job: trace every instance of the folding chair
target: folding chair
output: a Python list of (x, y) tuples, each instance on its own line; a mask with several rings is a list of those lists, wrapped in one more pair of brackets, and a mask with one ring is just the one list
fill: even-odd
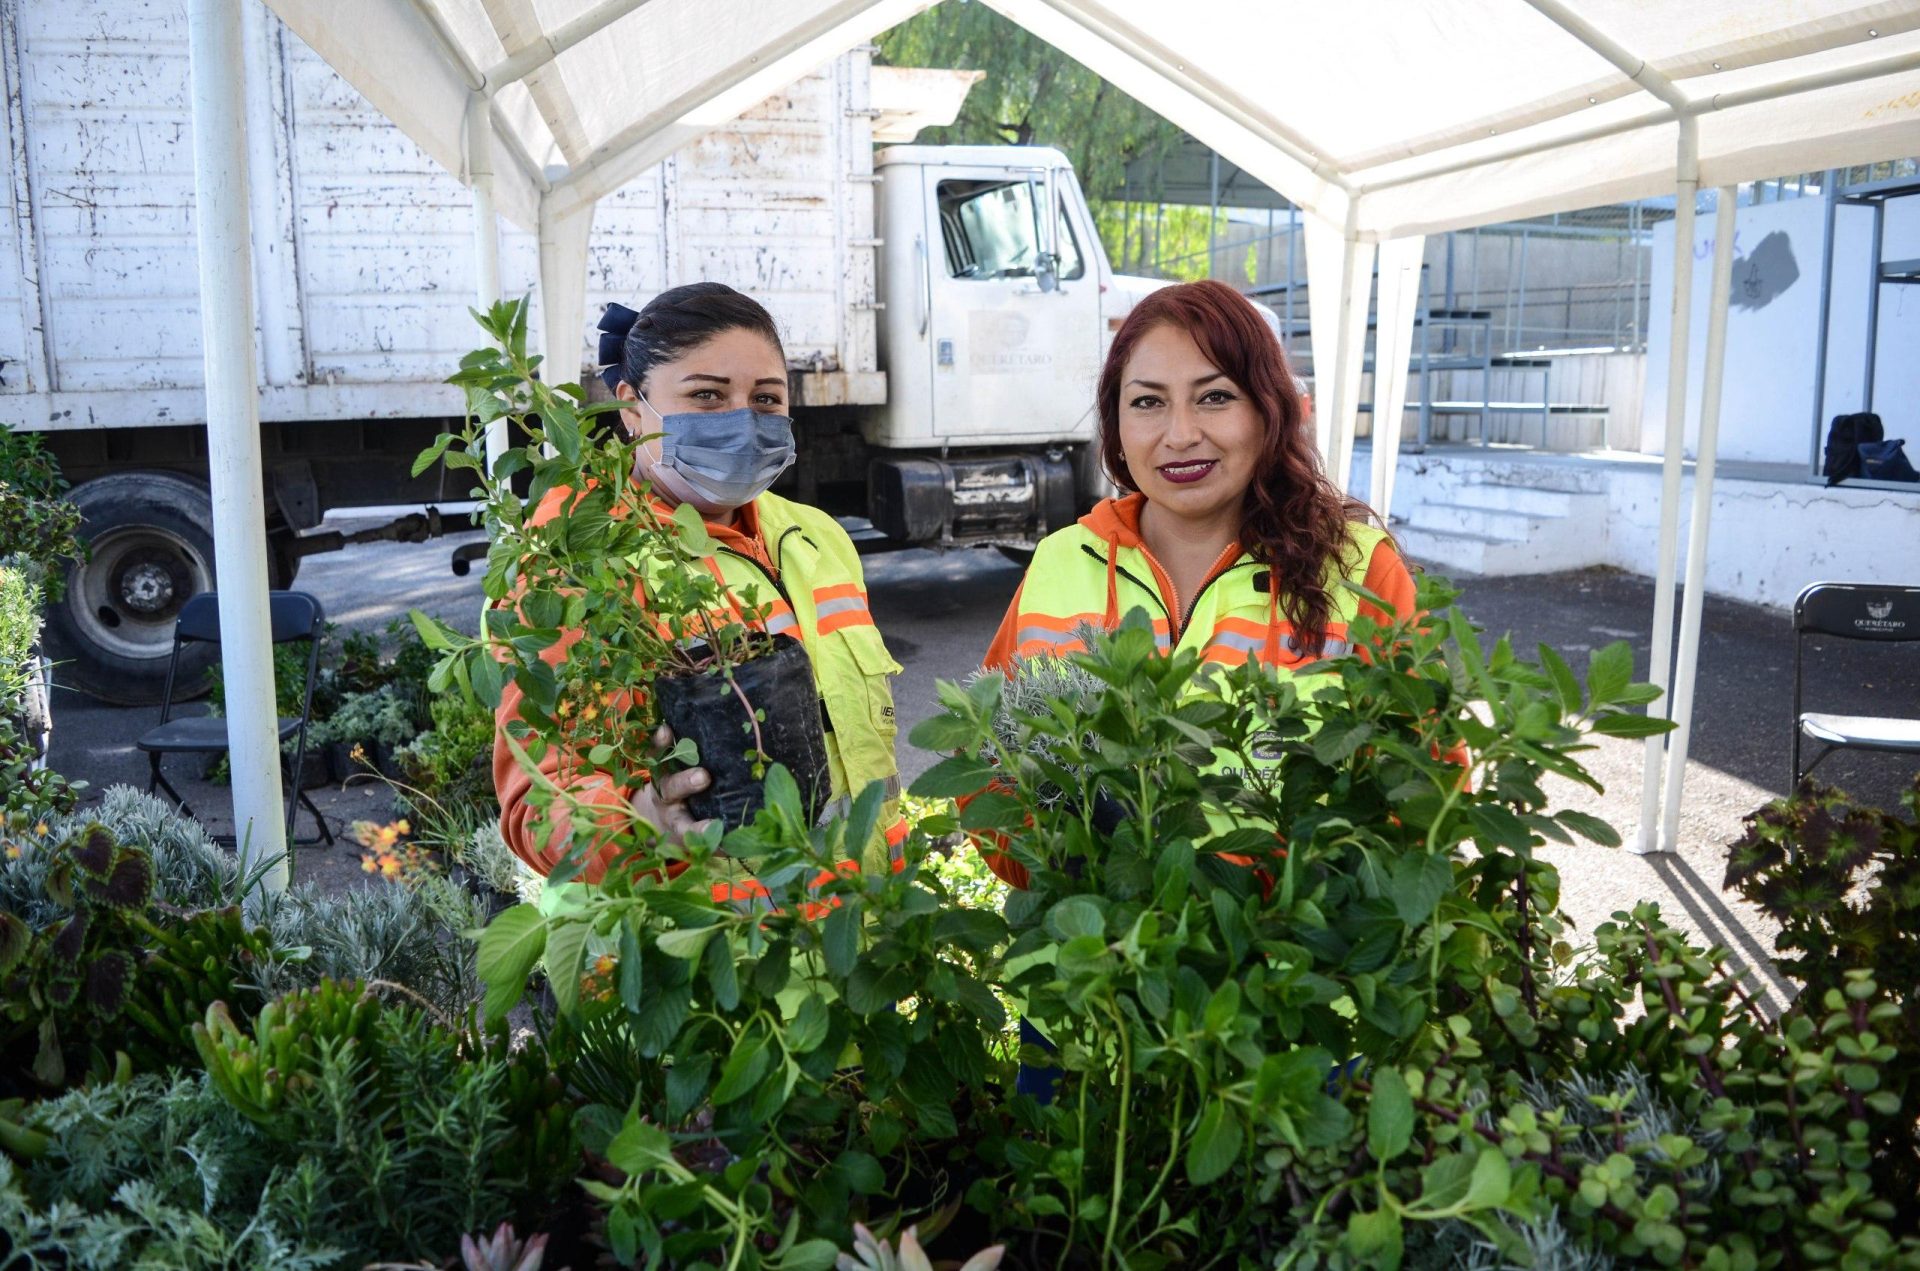
[[(1802, 712), (1802, 665), (1806, 638), (1811, 635), (1875, 642), (1920, 642), (1920, 587), (1843, 583), (1815, 583), (1799, 594), (1794, 607), (1795, 647), (1793, 705), (1795, 724), (1792, 751), (1792, 783), (1794, 788), (1829, 754), (1838, 748), (1920, 755), (1920, 717), (1861, 716)], [(1804, 769), (1801, 762), (1803, 738), (1821, 742), (1825, 748)]]
[[(162, 788), (186, 815), (193, 815), (186, 801), (164, 776), (161, 759), (168, 754), (224, 754), (231, 750), (227, 718), (206, 716), (171, 717), (174, 681), (183, 648), (192, 643), (218, 644), (220, 636), (216, 593), (206, 592), (190, 597), (179, 613), (163, 699), (160, 723), (139, 737), (136, 746), (150, 757), (149, 795)], [(320, 837), (299, 841), (297, 845), (333, 844), (333, 835), (323, 815), (300, 786), (316, 676), (319, 645), (324, 626), (322, 607), (316, 598), (304, 592), (270, 591), (271, 642), (276, 645), (304, 639), (310, 641), (301, 716), (277, 719), (279, 742), (299, 737), (288, 779), (290, 790), (286, 811), (286, 832), (291, 845), (297, 807), (305, 807), (318, 825)]]

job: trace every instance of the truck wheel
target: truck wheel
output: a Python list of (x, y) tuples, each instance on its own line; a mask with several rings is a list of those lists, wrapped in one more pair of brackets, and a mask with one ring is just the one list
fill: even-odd
[[(56, 663), (56, 679), (108, 702), (130, 705), (156, 705), (163, 692), (177, 614), (188, 598), (215, 585), (211, 502), (205, 486), (177, 474), (150, 471), (116, 473), (81, 484), (69, 497), (84, 515), (80, 531), (89, 548), (89, 559), (71, 568), (63, 601), (49, 608), (45, 632), (47, 651)], [(184, 652), (174, 694), (177, 701), (206, 692), (204, 671), (213, 661), (213, 649), (203, 646), (196, 657)]]

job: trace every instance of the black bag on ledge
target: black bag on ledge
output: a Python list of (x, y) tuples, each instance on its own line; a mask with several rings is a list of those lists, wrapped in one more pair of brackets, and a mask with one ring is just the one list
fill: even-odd
[(1849, 478), (1864, 475), (1859, 447), (1864, 443), (1876, 443), (1884, 440), (1884, 428), (1880, 417), (1872, 412), (1836, 415), (1831, 422), (1825, 444), (1822, 473), (1829, 488)]

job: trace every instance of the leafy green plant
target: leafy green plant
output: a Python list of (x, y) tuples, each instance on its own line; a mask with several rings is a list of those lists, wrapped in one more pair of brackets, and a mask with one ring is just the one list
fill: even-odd
[[(303, 639), (274, 645), (272, 651), (277, 715), (298, 719), (305, 703), (306, 683), (311, 641)], [(334, 623), (324, 626), (315, 684), (313, 719), (325, 719), (336, 706), (340, 695), (332, 686), (332, 676), (328, 669), (337, 655), (337, 635)], [(207, 672), (210, 690), (207, 700), (210, 715), (225, 714), (226, 696), (222, 665), (217, 659)]]
[(330, 715), (310, 730), (309, 745), (317, 746), (333, 743), (379, 745), (390, 748), (406, 745), (418, 735), (419, 729), (410, 702), (390, 684), (371, 691), (347, 693)]
[[(560, 1014), (555, 1045), (597, 1055), (600, 1078), (587, 1077), (586, 1141), (627, 1176), (622, 1184), (583, 1183), (608, 1208), (608, 1237), (618, 1256), (689, 1260), (711, 1254), (743, 1266), (826, 1267), (850, 1232), (850, 1221), (876, 1205), (931, 1210), (948, 1197), (938, 1178), (967, 1166), (958, 1137), (968, 1088), (983, 1089), (993, 1060), (985, 1044), (1004, 1024), (1003, 1008), (978, 973), (1006, 932), (998, 915), (949, 905), (937, 879), (910, 864), (898, 873), (847, 874), (832, 868), (872, 834), (884, 794), (877, 784), (857, 798), (848, 819), (817, 828), (802, 814), (797, 786), (776, 767), (759, 820), (726, 836), (724, 863), (714, 830), (684, 846), (648, 848), (649, 871), (613, 874), (575, 910), (549, 917), (523, 904), (491, 923), (479, 951), (492, 1016), (514, 1005), (536, 960), (544, 959)], [(715, 901), (706, 879), (729, 870), (748, 870), (771, 892), (772, 911)], [(618, 952), (586, 962), (591, 933), (611, 937)], [(856, 1072), (841, 1060), (852, 1046), (863, 1058)]]
[(1889, 1196), (1920, 1196), (1920, 1096), (1920, 824), (1920, 777), (1902, 796), (1906, 816), (1854, 804), (1838, 791), (1807, 783), (1789, 799), (1773, 801), (1747, 818), (1744, 837), (1730, 845), (1724, 883), (1780, 923), (1778, 972), (1799, 985), (1801, 1001), (1823, 1002), (1835, 990), (1847, 996), (1860, 972), (1870, 972), (1897, 1010), (1877, 1028), (1867, 1054), (1842, 1053), (1856, 1060), (1892, 1049), (1879, 1063), (1873, 1089), (1858, 1092), (1899, 1106), (1887, 1132), (1875, 1144), (1872, 1169), (1876, 1191)]
[(466, 869), (477, 882), (494, 892), (506, 895), (517, 895), (521, 868), (500, 832), (497, 820), (475, 828), (465, 845), (454, 856), (455, 861)]
[(80, 791), (86, 789), (86, 781), (71, 781), (53, 769), (41, 766), (36, 749), (11, 720), (0, 716), (0, 847), (9, 861), (18, 859), (37, 841), (45, 838), (49, 821), (71, 811), (77, 805)]
[[(562, 1084), (539, 1046), (511, 1046), (504, 1033), (466, 1036), (437, 1027), (414, 1012), (338, 986), (316, 990), (246, 1031), (219, 1024), (207, 1041), (225, 1075), (136, 1076), (84, 1087), (31, 1109), (31, 1131), (39, 1140), (20, 1170), (0, 1157), (0, 1222), (13, 1238), (12, 1256), (27, 1266), (305, 1267), (351, 1269), (380, 1257), (418, 1256), (453, 1246), (464, 1232), (545, 1214), (578, 1158)], [(284, 1083), (276, 1087), (233, 1065), (269, 1054), (282, 1055)], [(289, 1021), (308, 1031), (285, 1035)]]
[[(10, 1053), (22, 1060), (32, 1046), (31, 1077), (47, 1086), (58, 1087), (67, 1082), (70, 1060), (103, 1040), (126, 1006), (147, 926), (142, 920), (153, 891), (152, 863), (146, 852), (119, 844), (105, 828), (95, 823), (68, 837), (55, 848), (45, 876), (46, 892), (64, 915), (53, 924), (36, 931), (12, 911), (0, 911), (0, 981), (7, 988), (0, 1014)], [(96, 1048), (92, 1064), (97, 1070), (106, 1066)]]
[[(23, 897), (0, 909), (0, 979), (7, 991), (0, 1017), (10, 1056), (23, 1065), (32, 1052), (31, 1078), (43, 1086), (60, 1087), (84, 1072), (99, 1077), (130, 1058), (144, 1069), (182, 1063), (193, 1054), (187, 1030), (215, 998), (231, 995), (242, 1011), (255, 1004), (240, 988), (263, 968), (287, 956), (272, 946), (265, 932), (245, 922), (237, 904), (185, 913), (157, 903), (154, 855), (145, 847), (122, 840), (100, 822), (85, 822), (35, 850), (30, 866), (13, 863), (8, 883), (30, 880)], [(3, 1072), (9, 1084), (19, 1084), (27, 1074), (10, 1066)]]
[[(1585, 693), (1557, 656), (1527, 665), (1501, 641), (1488, 656), (1461, 619), (1442, 620), (1450, 595), (1430, 583), (1422, 600), (1436, 615), (1422, 627), (1354, 633), (1374, 657), (1335, 660), (1319, 675), (1280, 683), (1253, 666), (1223, 674), (1211, 696), (1189, 696), (1194, 659), (1161, 656), (1145, 627), (1128, 626), (1075, 662), (1104, 684), (1090, 709), (1003, 710), (1004, 682), (992, 677), (941, 692), (947, 711), (916, 729), (916, 744), (957, 752), (914, 783), (918, 794), (973, 794), (960, 820), (972, 832), (994, 834), (1034, 880), (1008, 903), (1010, 991), (1059, 1053), (1026, 1057), (1064, 1070), (1059, 1099), (987, 1141), (982, 1155), (1014, 1176), (975, 1183), (969, 1199), (994, 1216), (993, 1230), (1034, 1230), (1029, 1257), (1084, 1241), (1104, 1258), (1138, 1264), (1272, 1242), (1253, 1164), (1269, 1146), (1314, 1152), (1347, 1136), (1354, 1118), (1326, 1077), (1352, 1060), (1391, 1061), (1422, 1041), (1456, 992), (1483, 995), (1489, 944), (1512, 948), (1518, 1003), (1550, 968), (1557, 880), (1530, 852), (1541, 838), (1618, 840), (1590, 817), (1550, 811), (1538, 778), (1549, 769), (1589, 782), (1575, 758), (1588, 730), (1633, 734), (1657, 726), (1625, 709), (1649, 697), (1631, 684), (1625, 647), (1597, 653)], [(1036, 1153), (1024, 1138), (1038, 1124), (1053, 1146)], [(1445, 757), (1471, 746), (1467, 771)], [(1465, 707), (1473, 697), (1484, 701), (1485, 723)], [(1009, 713), (1018, 725), (1017, 745), (1005, 741)]]
[(270, 929), (275, 948), (302, 950), (302, 958), (256, 964), (254, 985), (264, 997), (272, 997), (328, 979), (365, 981), (386, 993), (425, 1002), (440, 1020), (463, 1019), (479, 996), (474, 947), (460, 935), (485, 920), (485, 908), (463, 889), (442, 877), (429, 877), (410, 887), (380, 885), (330, 894), (310, 884), (298, 884), (283, 893), (259, 897), (259, 920)]
[(152, 1071), (165, 1066), (181, 1066), (194, 1056), (193, 1029), (215, 1003), (231, 1002), (247, 1016), (260, 1003), (252, 987), (264, 966), (301, 957), (304, 951), (275, 948), (266, 929), (250, 924), (237, 904), (166, 918), (145, 928), (148, 944), (134, 974), (125, 1008), (128, 1019), (134, 1026), (123, 1039), (125, 1050), (139, 1071)]
[(76, 537), (81, 518), (78, 509), (63, 498), (69, 486), (39, 433), (19, 432), (0, 422), (0, 564), (13, 563), (31, 583), (43, 586), (49, 599), (58, 600), (65, 593), (65, 562), (82, 559), (86, 550)]
[(418, 825), (438, 809), (444, 815), (470, 814), (476, 821), (497, 819), (499, 810), (493, 787), (491, 761), (495, 724), (492, 712), (463, 694), (440, 694), (430, 697), (430, 726), (394, 754), (403, 783), (412, 789), (399, 791)]
[(36, 653), (41, 624), (39, 588), (30, 582), (23, 570), (0, 565), (0, 717), (15, 719), (21, 715), (28, 686), (39, 676)]

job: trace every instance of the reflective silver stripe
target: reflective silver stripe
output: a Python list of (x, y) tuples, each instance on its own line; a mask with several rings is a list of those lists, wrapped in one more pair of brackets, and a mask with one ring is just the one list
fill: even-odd
[[(1229, 631), (1216, 632), (1209, 642), (1209, 647), (1223, 647), (1236, 649), (1249, 654), (1265, 650), (1265, 637), (1252, 637)], [(1335, 638), (1330, 638), (1325, 641), (1320, 658), (1331, 658), (1345, 655), (1351, 647), (1347, 641)], [(1289, 632), (1281, 636), (1280, 642), (1287, 651), (1297, 657), (1302, 656), (1300, 647)]]
[(1080, 641), (1070, 633), (1054, 631), (1048, 628), (1028, 627), (1019, 630), (1017, 644), (1022, 647), (1035, 642), (1055, 647), (1071, 643), (1076, 644)]
[(765, 629), (771, 634), (783, 634), (798, 628), (797, 618), (790, 612), (773, 614), (766, 620)]
[[(823, 810), (816, 824), (822, 824), (835, 817), (843, 817), (851, 813), (852, 796), (843, 796), (831, 801)], [(895, 774), (884, 779), (883, 788), (883, 798), (890, 800), (899, 799), (902, 790), (901, 779)]]
[(823, 618), (837, 614), (856, 610), (865, 611), (869, 607), (866, 598), (859, 596), (850, 596), (833, 599), (820, 603), (816, 609), (816, 618)]
[[(1083, 647), (1078, 635), (1073, 632), (1062, 632), (1040, 627), (1027, 627), (1018, 629), (1016, 647), (1024, 647), (1030, 643), (1038, 642), (1053, 648), (1068, 646)], [(1169, 649), (1171, 642), (1169, 634), (1157, 631), (1154, 636), (1156, 647), (1163, 652)]]
[[(1262, 649), (1265, 643), (1264, 638), (1258, 638), (1227, 631), (1215, 632), (1209, 643), (1209, 647), (1223, 647), (1236, 649), (1249, 654)], [(1291, 649), (1292, 645), (1291, 637), (1282, 636), (1283, 643)]]

